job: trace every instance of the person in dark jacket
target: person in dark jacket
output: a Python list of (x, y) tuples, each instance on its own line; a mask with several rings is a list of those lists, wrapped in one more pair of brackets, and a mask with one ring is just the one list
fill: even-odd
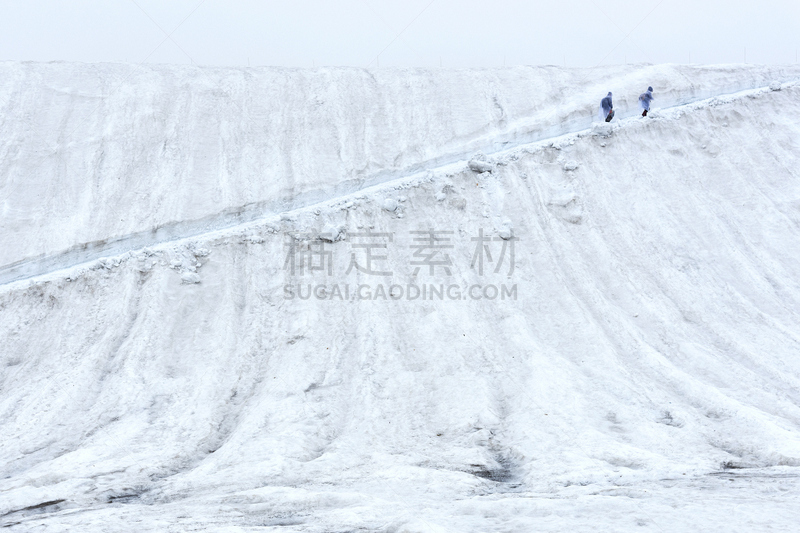
[(642, 93), (639, 97), (639, 103), (643, 110), (642, 115), (644, 117), (646, 117), (650, 109), (651, 102), (654, 98), (652, 92), (653, 94), (653, 89), (650, 85), (645, 93)]
[(610, 91), (607, 96), (601, 100), (601, 104), (602, 114), (606, 122), (610, 122), (614, 115), (612, 99), (612, 94)]

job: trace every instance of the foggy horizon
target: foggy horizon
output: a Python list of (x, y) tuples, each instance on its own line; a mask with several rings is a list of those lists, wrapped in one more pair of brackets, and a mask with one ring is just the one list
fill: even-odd
[(793, 64), (798, 61), (800, 2), (781, 1), (725, 3), (715, 0), (696, 6), (686, 0), (650, 2), (576, 0), (548, 6), (535, 6), (523, 2), (501, 1), (490, 4), (476, 1), (430, 0), (390, 1), (350, 0), (335, 3), (309, 0), (285, 4), (247, 0), (223, 3), (212, 0), (179, 0), (166, 5), (150, 0), (131, 0), (108, 3), (85, 1), (63, 3), (52, 0), (18, 4), (2, 1), (1, 60), (196, 64), (206, 66), (272, 66), (295, 67), (332, 66), (373, 67), (492, 67), (520, 65), (582, 67), (617, 64), (662, 63), (720, 64), (725, 63)]

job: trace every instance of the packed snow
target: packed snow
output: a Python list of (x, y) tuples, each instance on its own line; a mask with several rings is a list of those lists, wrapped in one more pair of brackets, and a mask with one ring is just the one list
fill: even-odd
[[(800, 520), (800, 131), (800, 67), (634, 66), (599, 69), (518, 68), (477, 70), (215, 69), (163, 66), (3, 63), (0, 183), (3, 202), (0, 253), (0, 524), (12, 531), (384, 531), (396, 533), (514, 531), (795, 531)], [(600, 98), (614, 91), (615, 120), (595, 124)], [(637, 96), (653, 85), (655, 100), (643, 118)]]
[[(591, 69), (563, 69), (555, 67), (518, 67), (502, 69), (365, 69), (209, 68), (149, 65), (0, 62), (0, 109), (2, 113), (0, 173), (0, 211), (4, 230), (0, 236), (0, 266), (87, 249), (110, 256), (158, 242), (226, 227), (357, 191), (361, 188), (456, 162), (477, 152), (489, 154), (511, 147), (590, 128), (602, 96), (612, 89), (618, 118), (639, 115), (638, 96), (650, 84), (656, 88), (657, 107), (665, 108), (800, 78), (799, 67), (616, 66)], [(58, 265), (58, 260), (49, 260), (44, 272)]]

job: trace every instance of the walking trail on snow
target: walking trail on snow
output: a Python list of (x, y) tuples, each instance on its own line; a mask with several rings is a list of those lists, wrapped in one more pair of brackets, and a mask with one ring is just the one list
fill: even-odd
[[(282, 198), (245, 205), (197, 220), (169, 222), (148, 230), (92, 242), (81, 243), (61, 252), (20, 260), (0, 267), (0, 286), (6, 285), (83, 265), (99, 259), (121, 255), (127, 252), (154, 247), (163, 247), (187, 239), (196, 239), (208, 234), (233, 229), (254, 222), (332, 202), (370, 190), (416, 179), (425, 174), (461, 170), (474, 152), (457, 157), (437, 158), (402, 172), (385, 172), (366, 180), (338, 182), (332, 189), (320, 189)], [(604, 135), (628, 123), (642, 118), (634, 108), (614, 116), (618, 119), (611, 124), (594, 123), (593, 128), (564, 132), (556, 136), (542, 137), (542, 132), (535, 130), (513, 133), (518, 142), (503, 141), (498, 151), (496, 140), (479, 152), (492, 159), (501, 159), (505, 154), (546, 145), (558, 139), (583, 136), (594, 131)], [(692, 111), (723, 102), (730, 102), (757, 94), (795, 85), (797, 79), (780, 84), (774, 82), (769, 86), (726, 93), (654, 109), (645, 120), (662, 120), (668, 118), (670, 111)]]

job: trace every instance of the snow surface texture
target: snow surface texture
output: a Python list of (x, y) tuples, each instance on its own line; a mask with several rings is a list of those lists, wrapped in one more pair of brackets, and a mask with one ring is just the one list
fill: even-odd
[(0, 103), (3, 123), (0, 132), (0, 193), (3, 230), (0, 234), (0, 268), (29, 258), (59, 254), (69, 249), (114, 254), (166, 240), (228, 226), (317, 202), (377, 183), (457, 161), (475, 152), (493, 153), (504, 148), (589, 128), (603, 96), (612, 89), (618, 118), (638, 115), (638, 95), (650, 84), (656, 89), (654, 108), (663, 108), (724, 94), (800, 78), (800, 67), (762, 67), (626, 66), (579, 69), (532, 67), (470, 70), (422, 69), (355, 69), (207, 68), (118, 64), (26, 63), (4, 62), (0, 64)]
[[(439, 137), (387, 118), (398, 129), (371, 132), (383, 167), (314, 146), (287, 109), (275, 113), (297, 123), (285, 136), (285, 165), (306, 170), (261, 181), (270, 165), (247, 162), (245, 133), (234, 151), (217, 148), (236, 173), (199, 176), (172, 162), (156, 180), (124, 157), (148, 147), (164, 123), (105, 158), (109, 167), (134, 173), (148, 185), (130, 199), (98, 175), (86, 200), (63, 205), (59, 187), (40, 180), (26, 185), (9, 175), (51, 160), (11, 146), (4, 130), (3, 187), (28, 200), (42, 221), (27, 227), (6, 198), (3, 239), (14, 245), (12, 260), (148, 228), (144, 209), (171, 198), (158, 220), (195, 219), (239, 202), (269, 202), (331, 187), (326, 200), (236, 226), (129, 252), (0, 287), (0, 521), (12, 531), (385, 531), (398, 532), (564, 531), (795, 531), (800, 519), (800, 281), (797, 274), (800, 245), (800, 86), (774, 80), (797, 72), (748, 67), (666, 67), (617, 70), (604, 85), (660, 85), (647, 77), (659, 72), (666, 87), (716, 87), (729, 95), (665, 109), (667, 98), (656, 100), (648, 118), (634, 118), (637, 90), (630, 89), (630, 114), (615, 97), (623, 121), (609, 125), (578, 124), (576, 133), (525, 145), (552, 126), (512, 130), (485, 117), (463, 116), (463, 132), (483, 121), (482, 132)], [(345, 87), (350, 92), (385, 75), (385, 92), (406, 102), (397, 116), (419, 116), (417, 127), (441, 117), (445, 104), (400, 95), (421, 78), (447, 91), (481, 92), (455, 85), (454, 79), (496, 80), (495, 93), (542, 100), (514, 117), (530, 125), (559, 101), (558, 85), (589, 71), (538, 70), (539, 83), (553, 89), (546, 97), (531, 88), (521, 68), (498, 71), (282, 71), (287, 78), (361, 72), (362, 81)], [(516, 299), (392, 298), (393, 285), (454, 285), (465, 297), (473, 285), (516, 286)], [(451, 265), (414, 273), (414, 231), (449, 231)], [(382, 278), (347, 268), (359, 236), (366, 231), (391, 234), (379, 266), (394, 273)], [(365, 167), (377, 173), (416, 165), (427, 170), (342, 196), (340, 187)], [(286, 245), (332, 252), (333, 271), (290, 272)], [(147, 74), (172, 80), (162, 99), (212, 83), (194, 69), (162, 67)], [(71, 114), (54, 105), (38, 112), (53, 115), (65, 158), (83, 154), (85, 139), (69, 139)], [(87, 72), (128, 66), (6, 65), (11, 72), (70, 72), (76, 86)], [(64, 224), (65, 236), (52, 235), (44, 250), (34, 249), (45, 232), (56, 232), (59, 209), (96, 224)], [(276, 71), (239, 71), (243, 92), (259, 90)], [(336, 299), (331, 287), (364, 284), (374, 299)], [(481, 275), (473, 262), (480, 230), (494, 256)], [(502, 245), (516, 245), (515, 269), (494, 272)], [(310, 285), (328, 290), (306, 300), (284, 288)], [(174, 147), (185, 154), (195, 150), (188, 135)], [(116, 226), (111, 220), (140, 215), (139, 224)], [(573, 104), (593, 115), (595, 102)], [(342, 114), (342, 124), (357, 125), (359, 118)], [(125, 106), (147, 105), (129, 94)], [(416, 141), (425, 153), (405, 154)], [(192, 195), (191, 179), (206, 182)], [(342, 133), (341, 148), (356, 141)], [(152, 169), (168, 164), (154, 156)]]

